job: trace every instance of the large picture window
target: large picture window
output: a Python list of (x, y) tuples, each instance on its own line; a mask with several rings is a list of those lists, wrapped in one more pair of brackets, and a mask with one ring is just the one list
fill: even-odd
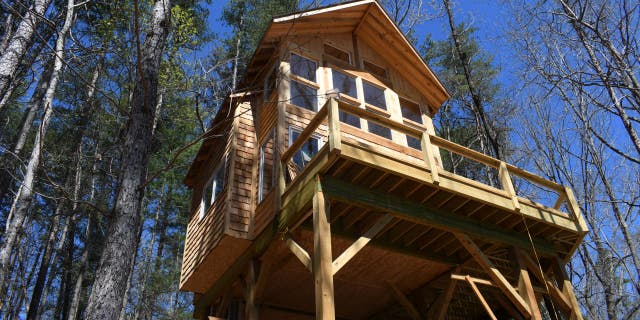
[[(334, 69), (332, 72), (332, 76), (333, 86), (337, 91), (341, 93), (349, 96), (357, 100), (357, 96), (356, 78), (341, 72)], [(339, 117), (340, 121), (348, 124), (355, 127), (360, 128), (360, 119), (354, 115), (346, 113), (347, 112), (339, 111)]]
[(225, 171), (226, 157), (218, 167), (217, 167), (212, 176), (205, 186), (202, 193), (201, 205), (201, 209), (199, 213), (199, 218), (202, 219), (208, 210), (217, 200), (224, 189), (225, 185)]
[(317, 87), (312, 87), (317, 83), (316, 72), (318, 66), (317, 62), (306, 58), (300, 55), (291, 52), (290, 59), (290, 68), (291, 72), (290, 95), (291, 103), (297, 106), (313, 111), (317, 111)]
[(259, 172), (258, 202), (261, 202), (267, 194), (271, 191), (275, 184), (274, 165), (274, 134), (272, 130), (269, 135), (265, 140), (260, 147)]
[(306, 58), (294, 53), (291, 53), (290, 66), (292, 74), (313, 82), (317, 82), (316, 79), (317, 62)]

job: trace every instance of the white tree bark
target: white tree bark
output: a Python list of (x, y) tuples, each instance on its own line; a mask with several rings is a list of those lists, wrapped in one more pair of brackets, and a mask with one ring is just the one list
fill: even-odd
[(70, 29), (73, 23), (74, 11), (74, 0), (67, 0), (67, 11), (64, 24), (56, 40), (54, 66), (51, 78), (43, 102), (43, 106), (44, 112), (39, 130), (36, 134), (32, 151), (21, 187), (10, 213), (11, 219), (7, 224), (8, 225), (0, 250), (0, 289), (5, 287), (6, 270), (9, 268), (10, 256), (19, 234), (22, 232), (22, 226), (27, 217), (27, 213), (33, 194), (33, 188), (36, 172), (40, 161), (44, 138), (51, 117), (53, 112), (53, 101), (63, 64), (66, 35)]
[(5, 49), (0, 56), (0, 99), (4, 97), (17, 69), (30, 46), (32, 37), (38, 23), (39, 17), (43, 15), (48, 7), (51, 0), (35, 0), (34, 4), (27, 11), (10, 39)]

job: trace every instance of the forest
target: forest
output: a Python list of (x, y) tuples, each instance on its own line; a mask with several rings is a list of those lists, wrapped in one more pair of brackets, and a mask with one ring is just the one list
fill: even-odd
[[(178, 290), (182, 252), (191, 194), (182, 181), (203, 139), (225, 139), (206, 133), (211, 120), (228, 94), (263, 88), (242, 88), (237, 86), (265, 28), (274, 16), (337, 3), (327, 0), (228, 0), (224, 2), (172, 0), (0, 0), (0, 221), (4, 226), (0, 231), (0, 315), (1, 319), (191, 319), (193, 295)], [(636, 319), (640, 317), (640, 3), (634, 0), (581, 0), (501, 1), (490, 5), (500, 10), (500, 19), (490, 28), (473, 14), (463, 0), (378, 0), (452, 94), (434, 119), (438, 136), (514, 164), (573, 189), (590, 231), (567, 268), (584, 315), (589, 319)], [(476, 167), (443, 153), (446, 170), (472, 176), (489, 174)], [(532, 197), (544, 198), (542, 191), (517, 182), (515, 187), (528, 190)]]

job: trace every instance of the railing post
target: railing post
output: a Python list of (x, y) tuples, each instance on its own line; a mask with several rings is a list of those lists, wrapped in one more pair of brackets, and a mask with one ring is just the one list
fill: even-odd
[(331, 98), (328, 103), (328, 112), (327, 116), (328, 126), (328, 138), (329, 148), (330, 152), (340, 152), (341, 146), (341, 134), (340, 130), (339, 109), (338, 102), (335, 98)]
[(571, 188), (564, 186), (564, 192), (569, 205), (569, 209), (571, 212), (575, 220), (579, 227), (581, 232), (588, 232), (588, 227), (581, 213), (581, 211)]
[(500, 161), (499, 170), (499, 176), (502, 187), (507, 193), (511, 198), (514, 206), (514, 210), (520, 212), (520, 207), (514, 187), (505, 162)]
[(440, 181), (438, 172), (438, 168), (435, 159), (432, 145), (430, 141), (430, 135), (427, 131), (423, 131), (421, 138), (421, 146), (424, 159), (429, 168), (431, 172), (433, 183), (436, 185), (438, 185)]

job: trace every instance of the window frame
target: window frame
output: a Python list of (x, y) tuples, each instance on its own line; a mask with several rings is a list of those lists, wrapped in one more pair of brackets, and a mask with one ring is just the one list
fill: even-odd
[[(268, 194), (274, 189), (275, 185), (275, 129), (272, 129), (269, 134), (265, 137), (260, 145), (259, 150), (259, 155), (258, 190), (258, 204), (262, 202), (266, 196)], [(272, 168), (271, 167), (272, 172), (271, 185), (269, 189), (264, 193), (263, 187), (264, 171), (264, 164), (265, 154), (263, 151), (266, 144), (271, 139), (273, 139), (272, 146), (272, 155), (273, 159)]]
[[(321, 65), (319, 60), (311, 57), (307, 55), (301, 53), (297, 51), (290, 51), (288, 56), (289, 58), (289, 77), (290, 81), (289, 86), (289, 100), (288, 98), (290, 104), (309, 111), (316, 112), (319, 110), (319, 96), (320, 85), (318, 79), (318, 71)], [(294, 97), (292, 91), (294, 86), (293, 81), (297, 85), (305, 87), (310, 89), (315, 90), (315, 102), (310, 109), (304, 106), (293, 103)], [(314, 71), (314, 81), (306, 78), (293, 72), (292, 59), (293, 54), (314, 63), (316, 67)]]
[[(210, 177), (204, 185), (202, 190), (199, 216), (199, 220), (203, 219), (211, 206), (213, 206), (218, 199), (217, 196), (225, 191), (226, 185), (227, 187), (226, 180), (227, 176), (226, 172), (227, 156), (225, 155), (222, 162), (214, 169)], [(222, 189), (216, 193), (217, 185), (218, 181), (217, 180), (219, 173), (222, 172)], [(211, 193), (211, 196), (207, 204), (205, 204), (205, 197), (207, 194), (206, 189), (210, 189)]]

